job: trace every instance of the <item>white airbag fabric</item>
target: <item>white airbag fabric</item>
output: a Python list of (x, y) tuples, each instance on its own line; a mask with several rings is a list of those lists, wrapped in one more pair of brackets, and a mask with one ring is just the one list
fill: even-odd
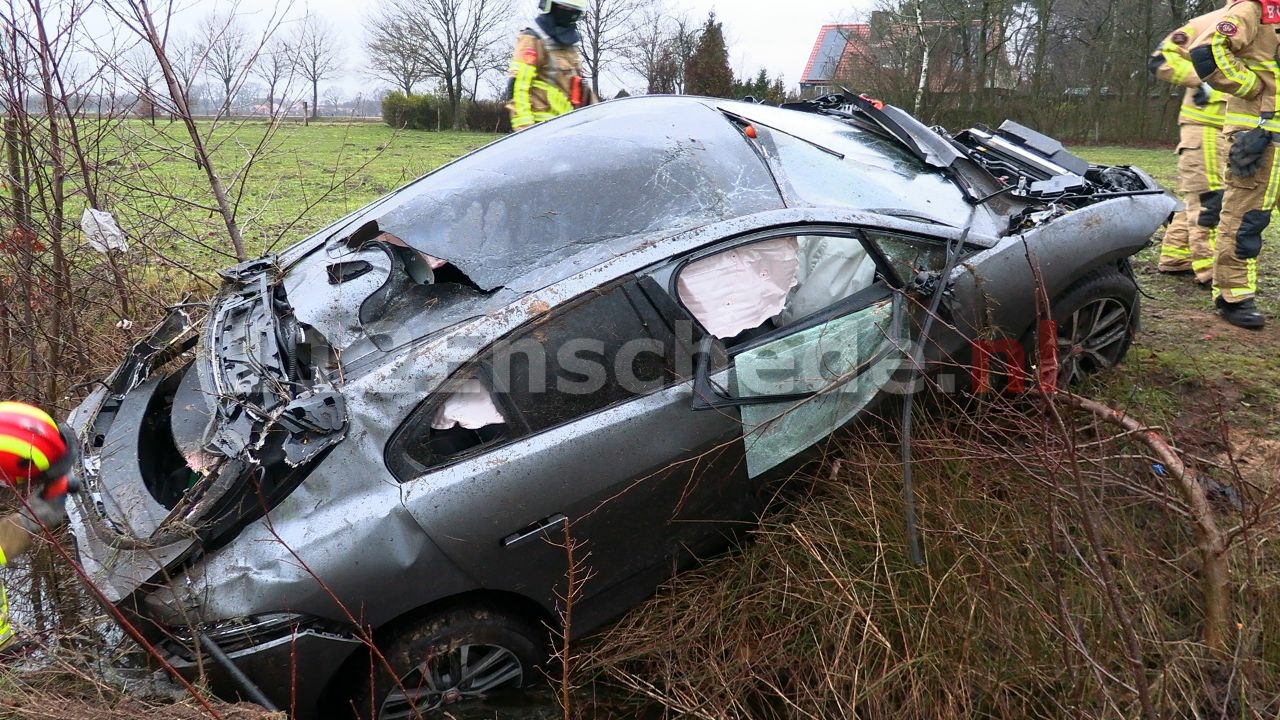
[(796, 279), (797, 284), (778, 319), (780, 325), (785, 325), (819, 311), (872, 285), (875, 279), (876, 264), (857, 239), (845, 237), (803, 236), (799, 238), (799, 266)]
[(437, 430), (446, 430), (458, 425), (468, 429), (477, 429), (488, 425), (505, 423), (505, 419), (495, 406), (488, 391), (480, 381), (473, 378), (463, 382), (461, 386), (450, 394), (438, 410), (430, 426)]
[(746, 329), (757, 327), (781, 311), (796, 280), (798, 266), (797, 243), (794, 237), (783, 237), (732, 249), (691, 263), (680, 272), (677, 285), (680, 299), (702, 325), (713, 335), (720, 338), (731, 338)]

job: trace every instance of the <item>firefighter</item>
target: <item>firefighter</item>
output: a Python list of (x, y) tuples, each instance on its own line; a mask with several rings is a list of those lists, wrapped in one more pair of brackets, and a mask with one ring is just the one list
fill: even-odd
[(509, 72), (508, 103), (513, 129), (518, 130), (599, 101), (582, 78), (582, 59), (577, 47), (580, 37), (575, 25), (586, 9), (586, 0), (539, 0), (539, 12), (532, 26), (521, 31), (517, 37)]
[[(0, 520), (0, 567), (30, 548), (33, 537), (40, 535), (45, 528), (51, 530), (61, 526), (67, 519), (65, 504), (69, 486), (67, 474), (74, 459), (75, 441), (69, 430), (60, 429), (49, 415), (35, 407), (19, 402), (0, 402), (0, 480), (27, 496), (18, 503), (21, 509)], [(13, 638), (4, 586), (0, 583), (0, 648)]]
[(1224, 195), (1215, 251), (1213, 286), (1214, 301), (1223, 318), (1232, 325), (1252, 329), (1261, 329), (1266, 322), (1256, 306), (1257, 264), (1264, 229), (1268, 226), (1280, 186), (1273, 133), (1280, 131), (1280, 118), (1276, 117), (1278, 84), (1277, 51), (1280, 41), (1275, 31), (1280, 25), (1280, 0), (1232, 0), (1223, 16), (1190, 44), (1189, 56), (1198, 75), (1213, 88), (1229, 93), (1223, 130), (1230, 143)]
[(1191, 42), (1223, 19), (1227, 12), (1226, 8), (1194, 18), (1165, 37), (1149, 60), (1148, 69), (1160, 80), (1185, 88), (1178, 120), (1180, 137), (1176, 151), (1178, 158), (1178, 191), (1184, 201), (1185, 211), (1175, 213), (1163, 237), (1158, 265), (1159, 272), (1173, 274), (1193, 274), (1197, 283), (1207, 290), (1212, 284), (1215, 246), (1224, 188), (1222, 173), (1226, 160), (1226, 143), (1221, 136), (1225, 113), (1227, 96), (1203, 82), (1196, 73), (1189, 57), (1188, 48)]

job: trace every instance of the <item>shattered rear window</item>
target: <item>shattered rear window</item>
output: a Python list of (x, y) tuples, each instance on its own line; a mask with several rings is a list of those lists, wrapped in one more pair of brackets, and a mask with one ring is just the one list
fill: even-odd
[(483, 291), (508, 286), (531, 271), (592, 250), (603, 240), (656, 233), (667, 234), (783, 206), (772, 176), (735, 127), (717, 111), (700, 102), (674, 98), (663, 101), (611, 102), (586, 108), (495, 142), (413, 183), (353, 218), (348, 229), (373, 221), (379, 229), (402, 238), (411, 247), (454, 264)]

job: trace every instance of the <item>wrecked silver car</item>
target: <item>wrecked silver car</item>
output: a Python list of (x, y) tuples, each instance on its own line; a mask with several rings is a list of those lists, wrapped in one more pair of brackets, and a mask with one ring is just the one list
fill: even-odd
[[(1136, 322), (1137, 290), (1127, 258), (1143, 247), (1175, 202), (1139, 169), (1089, 166), (1050, 139), (1013, 123), (943, 135), (889, 105), (841, 95), (784, 108), (703, 98), (647, 96), (594, 105), (496, 141), (347, 216), (283, 252), (224, 270), (222, 290), (211, 304), (177, 307), (70, 417), (86, 443), (80, 472), (85, 490), (71, 508), (79, 555), (90, 575), (187, 676), (204, 675), (218, 693), (264, 699), (302, 719), (328, 715), (401, 718), (532, 681), (547, 653), (548, 628), (559, 632), (570, 546), (583, 561), (569, 633), (577, 637), (620, 615), (694, 557), (723, 548), (730, 531), (753, 521), (771, 481), (787, 474), (830, 434), (899, 389), (915, 347), (935, 376), (996, 348), (1033, 347), (1038, 286), (1053, 300), (1060, 373), (1067, 379), (1120, 362)], [(932, 298), (940, 320), (921, 336)]]

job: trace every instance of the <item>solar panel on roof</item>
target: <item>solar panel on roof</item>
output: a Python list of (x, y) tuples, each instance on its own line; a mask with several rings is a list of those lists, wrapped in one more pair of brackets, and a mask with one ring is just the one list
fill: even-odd
[(832, 78), (844, 53), (847, 42), (844, 32), (837, 28), (826, 28), (809, 74), (804, 81), (824, 81)]

